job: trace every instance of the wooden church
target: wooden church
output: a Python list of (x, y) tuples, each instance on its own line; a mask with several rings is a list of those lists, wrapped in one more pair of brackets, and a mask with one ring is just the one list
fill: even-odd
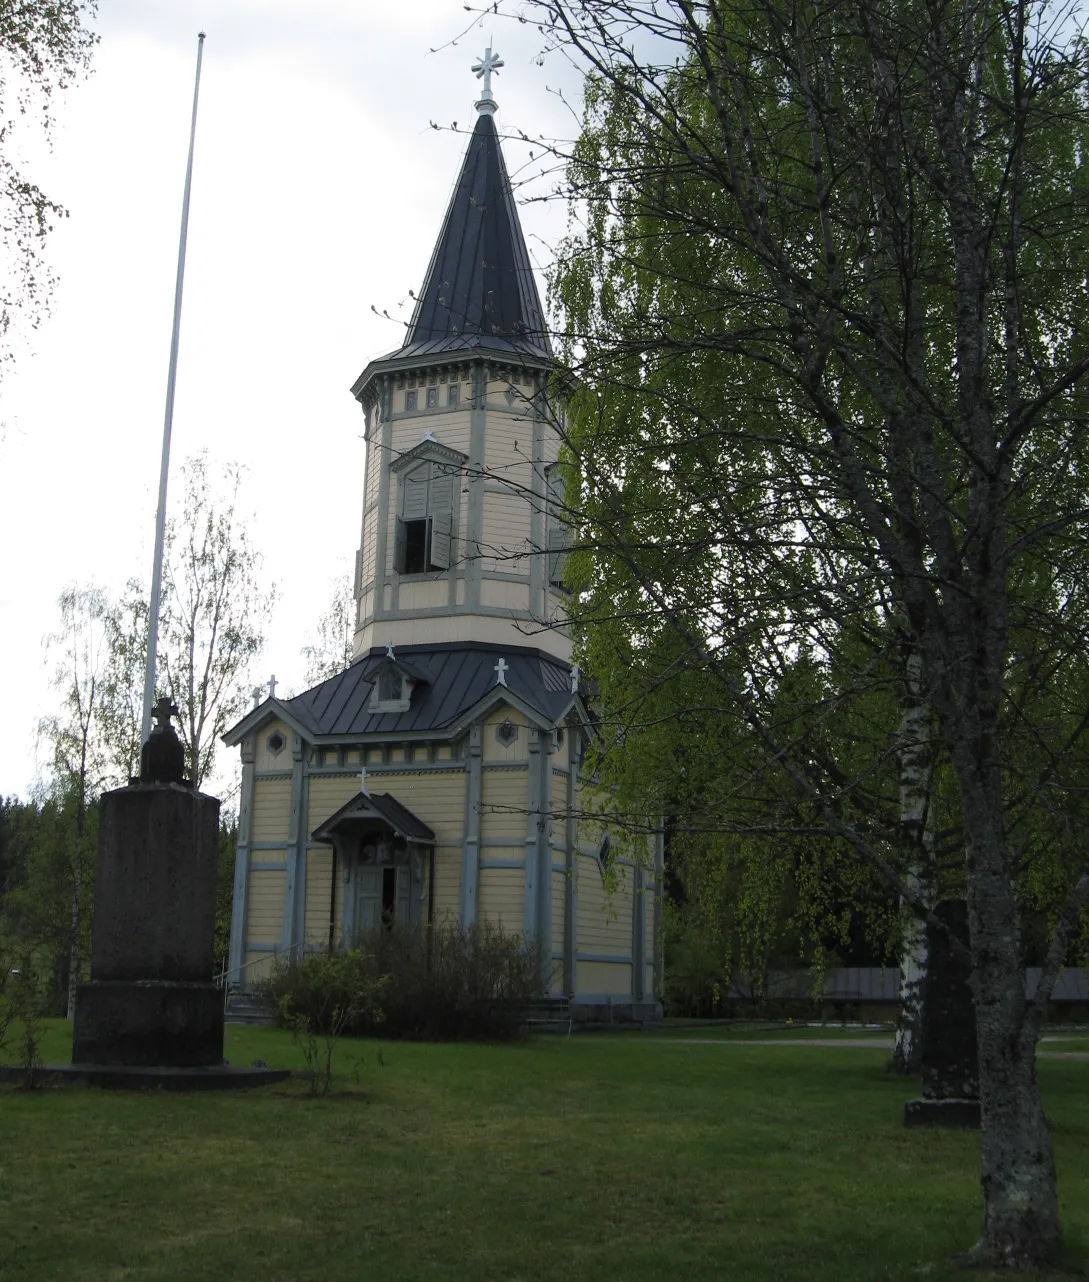
[[(501, 148), (490, 81), (499, 61), (489, 51), (474, 70), (485, 79), (474, 129), (403, 347), (368, 364), (351, 389), (366, 420), (361, 541), (355, 567), (356, 631), (350, 668), (293, 698), (267, 698), (224, 737), (241, 748), (243, 764), (229, 978), (244, 989), (289, 949), (336, 946), (392, 920), (420, 928), (445, 918), (469, 926), (484, 917), (543, 942), (552, 997), (568, 999), (575, 1020), (653, 1020), (660, 1015), (661, 847), (634, 864), (610, 855), (609, 835), (591, 820), (593, 789), (579, 772), (593, 724), (564, 622), (562, 493), (555, 470), (560, 442), (546, 394), (553, 356)], [(607, 893), (605, 871), (612, 865), (620, 883)]]

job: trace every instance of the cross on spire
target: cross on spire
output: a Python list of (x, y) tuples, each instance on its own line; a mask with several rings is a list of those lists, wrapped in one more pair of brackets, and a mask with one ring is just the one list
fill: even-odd
[(490, 42), (486, 54), (477, 62), (471, 68), (478, 79), (483, 78), (483, 85), (481, 97), (476, 105), (478, 110), (483, 114), (493, 114), (496, 106), (492, 93), (491, 80), (491, 75), (504, 65), (503, 60), (497, 54), (493, 54)]
[(497, 684), (506, 687), (506, 674), (510, 667), (502, 656), (494, 667), (497, 674)]
[(271, 699), (275, 698), (275, 694), (277, 682), (275, 675), (273, 674), (270, 679), (269, 684), (269, 698)]

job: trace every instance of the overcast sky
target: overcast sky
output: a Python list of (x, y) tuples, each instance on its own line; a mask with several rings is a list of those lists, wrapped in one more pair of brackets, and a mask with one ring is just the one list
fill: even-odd
[[(248, 470), (243, 498), (279, 600), (260, 674), (299, 689), (305, 667), (299, 652), (357, 547), (363, 474), (362, 415), (347, 390), (369, 359), (399, 345), (401, 329), (371, 312), (372, 303), (406, 319), (423, 277), (465, 145), (465, 137), (429, 123), (471, 127), (479, 84), (469, 69), (490, 38), (506, 63), (494, 82), (501, 132), (571, 136), (574, 122), (554, 90), (578, 102), (578, 77), (555, 58), (538, 66), (540, 39), (535, 28), (492, 19), (451, 44), (473, 19), (458, 0), (103, 0), (93, 75), (63, 100), (52, 154), (36, 146), (33, 123), (24, 123), (21, 146), (33, 178), (72, 213), (47, 243), (46, 257), (60, 278), (48, 320), (17, 343), (17, 365), (0, 386), (0, 794), (26, 794), (39, 769), (34, 727), (54, 705), (42, 639), (57, 623), (56, 597), (69, 584), (93, 584), (117, 592), (131, 576), (149, 577), (181, 202), (198, 31), (206, 30), (172, 449), (173, 464), (206, 448), (213, 463), (240, 461)], [(537, 202), (522, 209), (530, 251), (542, 267), (566, 220), (562, 208)], [(510, 142), (504, 148), (512, 172), (528, 157)]]

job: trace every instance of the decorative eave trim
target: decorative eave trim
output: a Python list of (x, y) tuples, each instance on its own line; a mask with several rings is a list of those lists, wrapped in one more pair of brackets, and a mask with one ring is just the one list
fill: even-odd
[(490, 366), (503, 364), (550, 373), (554, 370), (554, 361), (541, 355), (488, 347), (482, 345), (453, 348), (448, 351), (399, 357), (396, 353), (371, 361), (352, 385), (351, 394), (357, 400), (363, 400), (370, 384), (380, 375), (406, 372), (423, 367), (440, 366), (446, 364), (484, 363)]
[(278, 719), (308, 742), (315, 742), (315, 732), (302, 722), (279, 700), (274, 698), (265, 700), (221, 736), (221, 742), (230, 747), (235, 746), (250, 734), (255, 732), (269, 720)]
[(453, 465), (463, 470), (469, 461), (469, 456), (440, 442), (432, 437), (425, 437), (417, 445), (406, 451), (390, 464), (391, 472), (397, 473), (416, 462), (430, 460)]

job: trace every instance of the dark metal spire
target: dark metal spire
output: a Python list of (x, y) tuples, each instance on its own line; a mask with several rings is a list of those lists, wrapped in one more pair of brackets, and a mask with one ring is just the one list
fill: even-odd
[(551, 354), (543, 313), (492, 113), (483, 110), (478, 117), (403, 348), (389, 356), (401, 357), (480, 349), (515, 353), (539, 360), (550, 360)]

